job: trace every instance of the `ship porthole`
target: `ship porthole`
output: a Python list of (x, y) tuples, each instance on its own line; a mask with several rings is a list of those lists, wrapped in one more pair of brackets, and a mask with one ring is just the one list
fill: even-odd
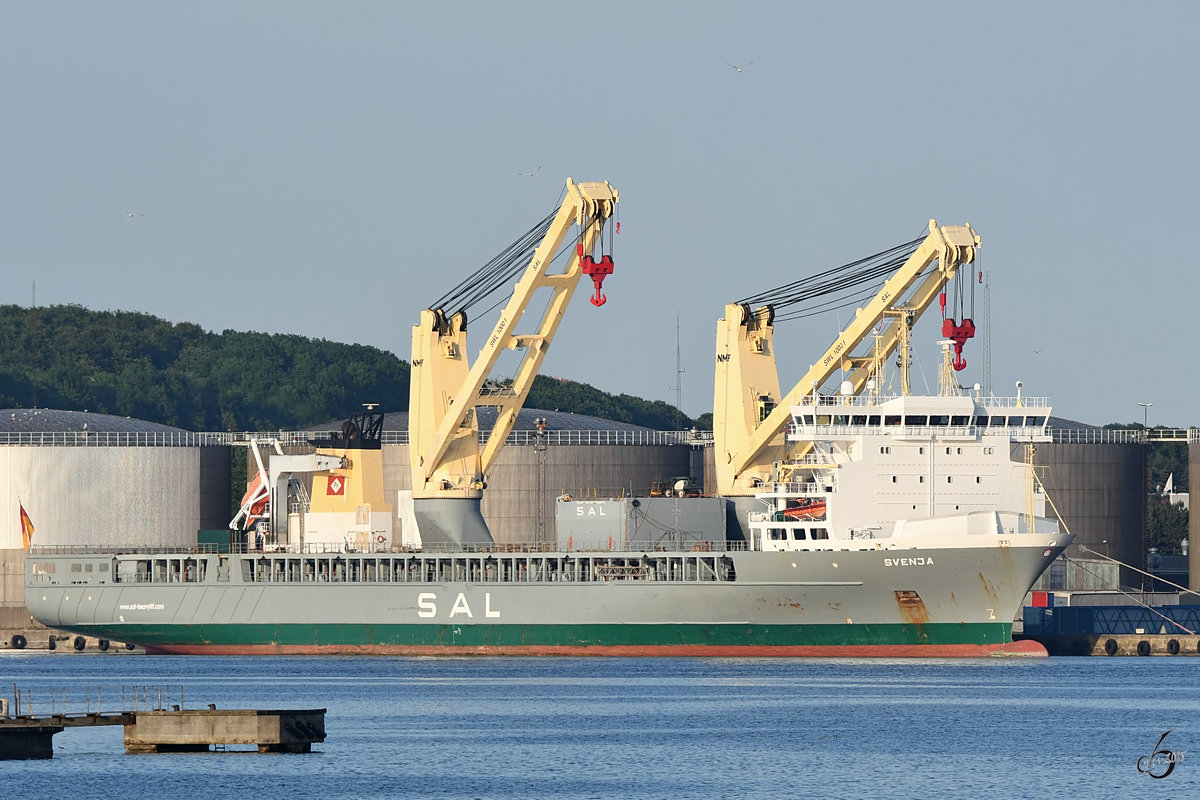
[(1145, 640), (1140, 640), (1137, 646), (1137, 652), (1139, 656), (1146, 656), (1150, 655), (1151, 649), (1150, 643)]
[(1115, 639), (1109, 638), (1105, 643), (1104, 648), (1106, 653), (1110, 656), (1115, 655), (1118, 650), (1118, 644)]
[(1170, 639), (1167, 644), (1167, 652), (1171, 655), (1177, 655), (1180, 650), (1180, 645), (1177, 639)]

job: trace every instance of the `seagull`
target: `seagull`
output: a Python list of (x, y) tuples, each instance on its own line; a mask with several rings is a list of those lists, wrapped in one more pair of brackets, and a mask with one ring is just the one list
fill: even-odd
[[(727, 66), (731, 67), (734, 70), (739, 73), (743, 72), (744, 67), (725, 62)], [(747, 67), (755, 63), (751, 61), (746, 63)]]
[(130, 212), (123, 214), (124, 217), (131, 220), (144, 216), (145, 215), (140, 212), (133, 211), (135, 212)]
[(542, 168), (540, 164), (537, 168), (531, 171), (518, 173), (521, 176), (532, 177)]

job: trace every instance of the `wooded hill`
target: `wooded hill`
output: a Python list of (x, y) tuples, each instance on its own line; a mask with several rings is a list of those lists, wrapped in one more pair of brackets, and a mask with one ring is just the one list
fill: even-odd
[[(231, 331), (212, 333), (190, 323), (177, 324), (136, 312), (93, 311), (76, 305), (31, 308), (0, 304), (0, 407), (81, 410), (132, 417), (195, 431), (255, 431), (299, 429), (339, 419), (361, 410), (363, 402), (377, 402), (385, 412), (408, 409), (409, 363), (382, 349), (292, 335)], [(696, 423), (665, 402), (604, 393), (588, 384), (537, 377), (526, 404), (530, 408), (556, 409), (665, 430), (693, 427)]]

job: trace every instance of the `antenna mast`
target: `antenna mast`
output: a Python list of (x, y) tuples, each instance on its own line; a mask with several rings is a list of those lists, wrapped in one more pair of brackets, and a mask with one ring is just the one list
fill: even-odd
[(675, 426), (676, 430), (680, 430), (682, 426), (681, 418), (682, 414), (681, 410), (682, 402), (682, 375), (684, 371), (681, 365), (680, 324), (680, 316), (677, 310), (676, 335), (676, 376), (677, 376), (675, 389), (676, 395), (676, 422)]
[(992, 325), (990, 300), (991, 296), (991, 282), (990, 273), (985, 273), (984, 280), (984, 348), (983, 391), (985, 396), (992, 397), (992, 359), (991, 355)]

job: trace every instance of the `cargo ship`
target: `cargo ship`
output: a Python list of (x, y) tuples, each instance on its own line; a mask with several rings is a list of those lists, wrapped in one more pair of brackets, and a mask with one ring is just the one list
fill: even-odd
[(372, 411), (348, 423), (335, 443), (314, 455), (307, 536), (249, 537), (226, 553), (204, 546), (174, 550), (33, 547), (26, 565), (26, 603), (34, 618), (53, 629), (145, 647), (152, 654), (288, 654), (786, 656), (922, 656), (1045, 655), (1039, 643), (1012, 640), (1013, 619), (1033, 582), (1073, 539), (1044, 513), (1045, 499), (1027, 453), (1035, 443), (1048, 440), (1049, 402), (1019, 395), (1015, 398), (956, 395), (810, 395), (792, 408), (788, 438), (807, 444), (779, 465), (745, 512), (722, 497), (658, 496), (558, 500), (556, 541), (519, 543), (465, 542), (412, 546), (372, 532), (370, 517), (324, 515), (341, 534), (322, 538), (318, 498), (335, 497), (348, 485), (376, 492), (383, 508), (379, 423)]

